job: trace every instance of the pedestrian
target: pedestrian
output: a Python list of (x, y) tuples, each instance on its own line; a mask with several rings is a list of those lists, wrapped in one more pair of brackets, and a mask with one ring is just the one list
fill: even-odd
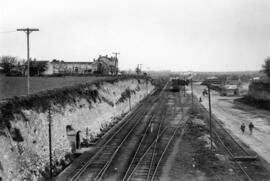
[(202, 102), (202, 98), (200, 96), (199, 101), (200, 102)]
[(151, 123), (150, 128), (150, 132), (153, 133), (154, 126), (153, 123)]
[(252, 135), (252, 133), (254, 126), (252, 122), (251, 121), (249, 125), (250, 135)]
[(206, 96), (207, 94), (207, 90), (205, 88), (203, 91), (203, 96)]
[(243, 135), (245, 131), (245, 124), (243, 122), (240, 128), (242, 132)]

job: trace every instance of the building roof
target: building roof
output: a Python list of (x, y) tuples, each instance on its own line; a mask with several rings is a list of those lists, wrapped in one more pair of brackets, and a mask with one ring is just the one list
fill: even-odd
[(69, 64), (92, 64), (94, 62), (62, 62), (60, 63)]
[(79, 62), (72, 61), (68, 62), (62, 61), (55, 60), (57, 61), (51, 61), (51, 63), (55, 63), (59, 64), (57, 63), (66, 64), (91, 64), (94, 63), (89, 61), (85, 62), (81, 62), (77, 61)]

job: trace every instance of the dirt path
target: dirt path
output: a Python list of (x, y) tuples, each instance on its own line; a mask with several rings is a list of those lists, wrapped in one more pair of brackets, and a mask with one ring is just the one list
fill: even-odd
[[(270, 164), (270, 144), (268, 144), (270, 141), (270, 112), (268, 111), (261, 110), (235, 102), (233, 101), (238, 97), (225, 97), (219, 96), (218, 92), (212, 91), (211, 95), (212, 103), (212, 111), (223, 123), (225, 128), (231, 132), (235, 136), (252, 149), (265, 160)], [(202, 97), (201, 93), (204, 87), (197, 84), (194, 88), (194, 92), (197, 97), (201, 97), (203, 101), (202, 102), (203, 106), (208, 109), (208, 102), (207, 97)], [(253, 135), (249, 135), (248, 124), (252, 121), (255, 126), (254, 130)], [(240, 125), (245, 122), (246, 128), (246, 132), (243, 136), (240, 130)]]

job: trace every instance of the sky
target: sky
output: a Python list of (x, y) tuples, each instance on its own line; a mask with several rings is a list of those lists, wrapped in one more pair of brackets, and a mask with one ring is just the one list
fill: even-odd
[(135, 69), (138, 64), (142, 64), (143, 70), (201, 71), (237, 71), (260, 70), (265, 58), (270, 55), (270, 0), (265, 0), (22, 0), (0, 0), (0, 55), (11, 55), (26, 59), (26, 35), (22, 32), (16, 32), (16, 28), (39, 28), (39, 32), (30, 33), (30, 57), (40, 60), (47, 60), (58, 59), (66, 61), (92, 61), (100, 55), (112, 55), (112, 52), (119, 52), (119, 66), (121, 70)]

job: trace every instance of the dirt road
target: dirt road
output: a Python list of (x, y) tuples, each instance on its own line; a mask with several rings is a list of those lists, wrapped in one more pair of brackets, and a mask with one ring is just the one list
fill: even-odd
[[(260, 110), (234, 101), (237, 97), (230, 97), (220, 96), (218, 92), (211, 90), (212, 110), (213, 114), (215, 114), (223, 123), (225, 128), (229, 131), (236, 137), (252, 149), (260, 156), (270, 164), (270, 143), (269, 145), (270, 139), (270, 111)], [(208, 109), (208, 97), (202, 95), (202, 90), (206, 87), (199, 85), (194, 85), (194, 91), (195, 95), (202, 98), (202, 105)], [(255, 128), (251, 136), (248, 128), (248, 124), (252, 121), (255, 126)], [(243, 135), (240, 130), (240, 126), (243, 122), (246, 125), (246, 129)]]

